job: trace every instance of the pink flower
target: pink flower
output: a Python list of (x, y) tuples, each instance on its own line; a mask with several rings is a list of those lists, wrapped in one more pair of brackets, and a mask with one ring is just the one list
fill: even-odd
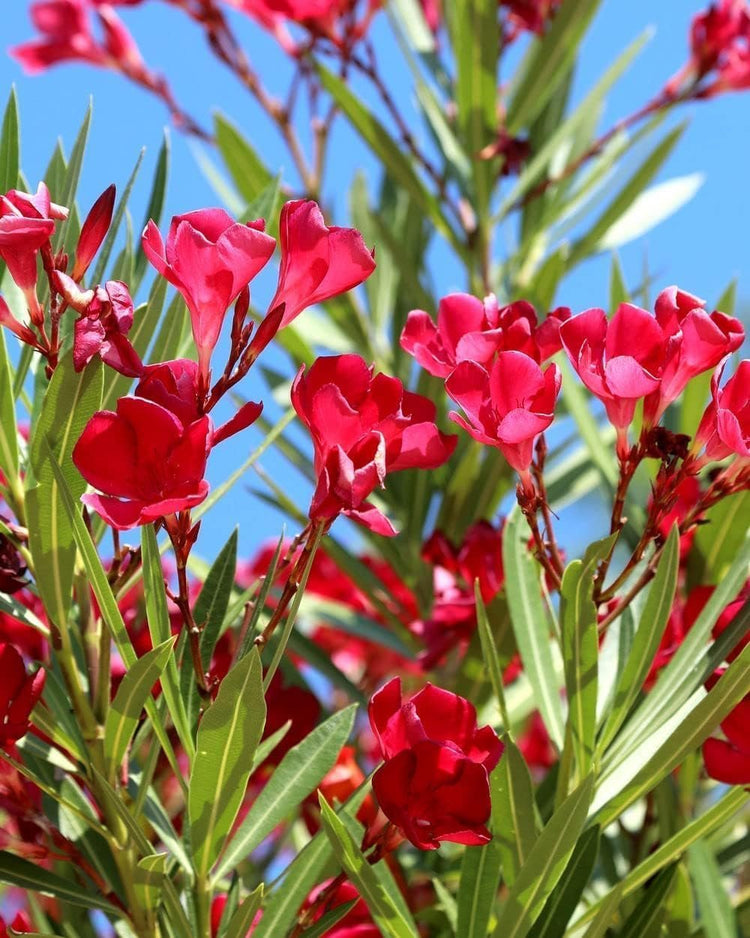
[(131, 70), (143, 69), (143, 62), (134, 40), (109, 4), (97, 3), (97, 15), (103, 34), (102, 40), (95, 39), (88, 15), (92, 5), (86, 0), (43, 0), (31, 5), (31, 19), (42, 37), (11, 49), (11, 55), (18, 60), (29, 74), (39, 73), (60, 62), (73, 60), (84, 61), (94, 65)]
[(232, 4), (254, 18), (262, 25), (273, 32), (287, 52), (296, 56), (299, 49), (282, 25), (285, 20), (305, 28), (313, 38), (324, 37), (343, 49), (349, 47), (366, 33), (371, 19), (380, 7), (382, 0), (369, 0), (361, 4), (366, 9), (359, 15), (359, 0), (229, 0)]
[(263, 220), (243, 224), (235, 222), (223, 209), (200, 210), (173, 217), (165, 246), (158, 229), (153, 221), (149, 221), (142, 238), (144, 252), (156, 270), (178, 289), (185, 299), (190, 313), (194, 340), (198, 350), (201, 377), (207, 382), (211, 354), (218, 340), (226, 311), (239, 294), (265, 265), (273, 253), (276, 241), (264, 233)]
[(306, 308), (349, 290), (366, 280), (375, 268), (373, 253), (367, 249), (361, 235), (355, 228), (327, 227), (319, 207), (314, 201), (297, 200), (287, 202), (282, 208), (280, 222), (281, 263), (277, 290), (269, 306), (271, 312), (284, 303), (284, 311), (279, 328), (287, 325)]
[(557, 366), (551, 363), (544, 372), (534, 360), (520, 351), (500, 352), (489, 372), (479, 364), (467, 361), (460, 364), (446, 381), (446, 389), (450, 397), (464, 409), (468, 419), (454, 412), (448, 416), (480, 442), (499, 448), (511, 466), (523, 476), (527, 476), (532, 457), (535, 438), (552, 424), (555, 402), (560, 389), (561, 379)]
[(306, 373), (303, 365), (294, 381), (291, 395), (294, 408), (312, 434), (314, 448), (314, 465), (318, 481), (310, 509), (312, 520), (332, 520), (341, 512), (382, 534), (391, 535), (396, 532), (383, 514), (366, 500), (376, 487), (382, 486), (387, 473), (409, 468), (436, 468), (447, 460), (455, 447), (456, 437), (441, 433), (435, 425), (435, 405), (428, 399), (406, 390), (398, 379), (374, 373), (358, 355), (319, 357)]
[(100, 247), (109, 229), (111, 222), (116, 192), (116, 187), (112, 184), (101, 194), (92, 207), (82, 226), (76, 250), (75, 265), (71, 276), (74, 281), (78, 281), (83, 276)]
[(14, 281), (26, 293), (34, 290), (37, 280), (37, 251), (48, 242), (55, 229), (55, 218), (60, 217), (61, 210), (54, 213), (47, 187), (41, 182), (35, 196), (13, 190), (0, 197), (0, 256), (5, 262)]
[(750, 459), (750, 359), (741, 361), (735, 374), (720, 388), (720, 384), (724, 365), (717, 369), (712, 379), (712, 399), (702, 419), (696, 434), (696, 443), (705, 446), (705, 455), (707, 459), (716, 461), (724, 459), (733, 454), (742, 459)]

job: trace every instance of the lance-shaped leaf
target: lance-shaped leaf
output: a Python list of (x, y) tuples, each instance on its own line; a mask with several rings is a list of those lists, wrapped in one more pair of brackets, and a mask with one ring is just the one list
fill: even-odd
[(273, 829), (313, 791), (334, 764), (351, 731), (356, 711), (356, 705), (351, 705), (326, 720), (286, 754), (263, 789), (227, 847), (216, 870), (216, 880), (226, 875), (245, 857), (258, 847)]
[(547, 900), (539, 917), (528, 934), (528, 938), (563, 938), (567, 924), (580, 901), (595, 865), (598, 853), (600, 832), (597, 826), (584, 831), (576, 845), (561, 879)]
[(262, 685), (262, 664), (257, 649), (236, 663), (221, 683), (216, 699), (203, 716), (198, 732), (195, 757), (190, 778), (188, 805), (195, 871), (199, 879), (205, 881), (231, 827), (244, 797), (255, 751), (264, 730), (266, 709)]
[(71, 355), (67, 355), (59, 364), (48, 386), (40, 412), (35, 422), (30, 444), (30, 460), (32, 472), (28, 474), (26, 499), (29, 531), (29, 544), (34, 561), (37, 585), (48, 615), (59, 628), (64, 629), (70, 606), (76, 548), (72, 527), (62, 503), (60, 488), (50, 460), (54, 459), (60, 467), (71, 494), (76, 500), (84, 493), (86, 484), (71, 460), (72, 450), (89, 419), (100, 405), (102, 391), (102, 365), (98, 359), (92, 362), (80, 373), (75, 372)]
[(96, 266), (88, 279), (91, 284), (97, 284), (103, 281), (107, 264), (111, 255), (112, 250), (125, 214), (130, 196), (145, 154), (145, 148), (142, 148), (120, 199), (115, 210), (106, 236), (100, 248)]
[(147, 855), (139, 860), (133, 873), (133, 881), (135, 892), (141, 906), (152, 916), (160, 904), (166, 868), (167, 853), (156, 853)]
[(509, 720), (505, 698), (501, 664), (494, 635), (490, 626), (485, 605), (483, 601), (478, 577), (474, 584), (474, 592), (477, 614), (477, 629), (480, 640), (483, 658), (498, 705), (505, 729), (509, 729)]
[(515, 506), (507, 520), (503, 537), (503, 565), (505, 572), (506, 593), (516, 640), (526, 674), (534, 690), (540, 712), (551, 739), (562, 750), (564, 726), (558, 681), (551, 654), (549, 619), (542, 601), (541, 588), (541, 570), (527, 547), (529, 535), (525, 519)]
[(324, 831), (342, 868), (365, 902), (375, 922), (383, 935), (387, 938), (417, 938), (417, 932), (403, 916), (398, 906), (392, 897), (384, 888), (374, 869), (370, 865), (347, 827), (321, 795), (320, 800), (321, 820)]
[(526, 862), (538, 835), (533, 786), (529, 770), (518, 748), (507, 735), (503, 741), (505, 747), (500, 761), (490, 776), (492, 804), (492, 830), (500, 852), (504, 882), (511, 887), (520, 870)]
[(87, 909), (97, 909), (116, 916), (120, 916), (120, 910), (89, 888), (77, 884), (68, 877), (64, 878), (36, 864), (5, 851), (0, 851), (0, 882), (16, 886), (28, 891), (54, 897), (76, 906)]
[(105, 755), (110, 773), (115, 771), (121, 763), (133, 734), (142, 711), (154, 685), (161, 675), (171, 654), (175, 638), (170, 638), (143, 655), (129, 668), (122, 681), (108, 711), (105, 727), (104, 742)]
[(706, 523), (698, 528), (689, 559), (689, 576), (696, 582), (709, 582), (718, 583), (741, 547), (746, 535), (746, 525), (738, 523), (738, 519), (750, 517), (750, 491), (746, 490), (724, 498), (707, 512), (705, 516)]
[(225, 165), (239, 193), (247, 204), (251, 203), (273, 182), (273, 177), (254, 148), (235, 125), (219, 113), (214, 114), (214, 125), (217, 145)]
[(730, 900), (723, 883), (721, 873), (713, 851), (704, 839), (691, 844), (688, 850), (688, 866), (693, 884), (700, 913), (700, 923), (707, 938), (734, 938), (738, 933), (737, 924)]
[(264, 897), (264, 885), (260, 884), (257, 888), (238, 905), (229, 921), (222, 938), (246, 938), (251, 929), (254, 918), (260, 907)]
[(461, 874), (457, 900), (457, 934), (465, 938), (484, 938), (487, 934), (490, 918), (495, 905), (501, 872), (502, 856), (500, 844), (494, 839), (485, 845), (465, 849), (461, 869)]
[(81, 174), (93, 109), (93, 101), (90, 102), (72, 149), (65, 171), (64, 179), (58, 192), (49, 187), (53, 200), (70, 209), (67, 219), (58, 225), (53, 241), (53, 247), (56, 252), (62, 249), (71, 256), (74, 252), (79, 233), (79, 222), (75, 205), (75, 198)]
[(650, 933), (649, 928), (658, 927), (658, 922), (665, 916), (665, 899), (671, 887), (675, 872), (676, 865), (660, 872), (658, 876), (647, 887), (642, 898), (626, 920), (619, 934), (620, 938), (642, 938)]
[(641, 690), (662, 638), (672, 609), (677, 582), (679, 562), (679, 536), (675, 525), (667, 539), (639, 623), (627, 661), (617, 680), (612, 707), (598, 741), (599, 751), (603, 753), (621, 727)]
[(237, 560), (237, 544), (238, 530), (235, 528), (207, 574), (194, 608), (194, 619), (202, 628), (200, 645), (203, 664), (205, 668), (209, 666), (216, 643), (219, 637), (233, 587)]
[(18, 444), (14, 397), (13, 398), (11, 365), (7, 352), (4, 330), (0, 328), (0, 469), (8, 482), (9, 486), (19, 487), (18, 474)]
[(493, 936), (497, 938), (523, 938), (537, 919), (547, 898), (561, 877), (584, 827), (593, 792), (594, 777), (590, 776), (560, 805), (538, 837), (516, 879), (503, 906)]
[[(149, 200), (142, 224), (138, 230), (142, 232), (150, 219), (159, 227), (161, 219), (165, 201), (171, 151), (169, 133), (165, 127), (163, 140), (159, 151)], [(134, 293), (140, 284), (147, 268), (148, 263), (140, 239), (135, 261), (131, 287)]]
[(4, 193), (17, 186), (20, 164), (19, 119), (17, 98), (15, 87), (12, 87), (4, 114), (0, 134), (0, 193)]

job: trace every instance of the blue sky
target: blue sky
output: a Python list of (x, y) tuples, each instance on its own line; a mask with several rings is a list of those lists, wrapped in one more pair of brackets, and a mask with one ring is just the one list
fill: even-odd
[[(676, 283), (714, 303), (732, 277), (739, 278), (740, 296), (748, 294), (750, 250), (746, 224), (750, 214), (747, 155), (750, 151), (750, 94), (733, 94), (682, 109), (672, 120), (690, 119), (685, 136), (659, 178), (664, 179), (701, 171), (707, 179), (695, 198), (675, 216), (621, 251), (627, 280), (638, 283), (646, 257), (661, 286)], [(162, 104), (116, 75), (78, 64), (56, 67), (40, 77), (27, 77), (10, 57), (0, 56), (0, 96), (15, 82), (21, 106), (24, 171), (35, 184), (59, 135), (70, 145), (91, 94), (94, 98), (94, 121), (81, 190), (81, 203), (85, 208), (112, 180), (122, 187), (142, 146), (147, 148), (145, 163), (131, 202), (139, 224), (166, 118)], [(200, 31), (179, 11), (164, 3), (152, 2), (137, 8), (119, 8), (150, 66), (168, 75), (178, 98), (206, 126), (216, 107), (240, 125), (270, 166), (292, 174), (282, 143), (237, 82), (209, 55)], [(655, 35), (608, 100), (603, 127), (639, 107), (681, 66), (686, 56), (689, 18), (705, 5), (692, 0), (671, 0), (657, 4), (643, 0), (605, 0), (585, 43), (576, 86), (578, 96), (608, 67), (624, 46), (651, 25)], [(172, 131), (172, 168), (166, 216), (218, 202), (196, 164), (194, 143)], [(279, 531), (279, 516), (242, 494), (229, 511), (220, 512), (204, 542), (207, 554), (214, 553), (238, 517), (249, 517), (251, 531), (242, 535), (245, 550)], [(257, 26), (237, 16), (234, 20), (252, 61), (271, 90), (285, 88), (290, 66), (274, 42)], [(352, 167), (362, 165), (373, 179), (373, 162), (340, 123), (333, 141), (327, 196), (338, 205), (343, 203), (341, 180), (351, 179)], [(608, 261), (593, 261), (572, 274), (557, 300), (577, 310), (607, 302)], [(29, 2), (4, 3), (3, 40), (8, 46), (25, 40), (34, 34), (28, 16)], [(218, 482), (259, 438), (226, 444), (235, 449), (216, 455), (212, 472)], [(411, 107), (399, 66), (391, 60), (383, 21), (374, 31), (387, 72), (391, 69), (407, 109)], [(436, 264), (434, 279), (439, 294), (463, 287), (451, 265)], [(260, 387), (246, 388), (249, 397)], [(275, 472), (274, 462), (263, 464)]]

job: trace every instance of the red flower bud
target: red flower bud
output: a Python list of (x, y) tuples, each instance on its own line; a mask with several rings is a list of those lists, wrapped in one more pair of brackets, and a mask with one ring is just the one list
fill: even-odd
[(78, 281), (87, 270), (105, 238), (111, 223), (116, 192), (116, 187), (113, 183), (96, 200), (82, 226), (76, 250), (76, 259), (73, 271), (71, 276), (74, 281)]

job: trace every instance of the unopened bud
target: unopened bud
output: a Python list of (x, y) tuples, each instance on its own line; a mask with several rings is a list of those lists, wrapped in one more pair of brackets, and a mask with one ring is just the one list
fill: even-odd
[(105, 238), (111, 223), (116, 193), (116, 188), (114, 184), (108, 187), (99, 197), (92, 207), (82, 227), (76, 251), (76, 260), (72, 276), (77, 282), (85, 273)]

